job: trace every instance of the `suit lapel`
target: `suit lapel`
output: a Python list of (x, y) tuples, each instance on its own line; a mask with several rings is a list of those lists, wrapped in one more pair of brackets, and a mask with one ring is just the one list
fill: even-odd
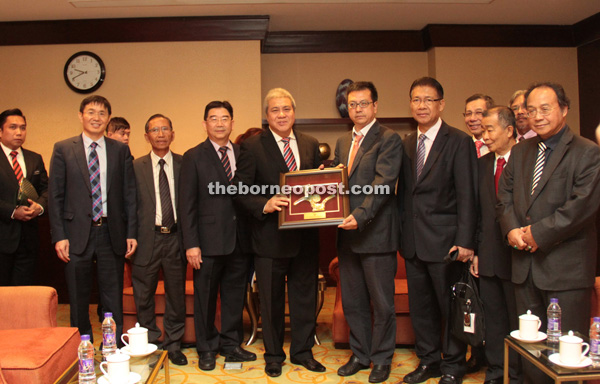
[(178, 208), (179, 206), (178, 202), (180, 174), (182, 159), (180, 156), (176, 156), (173, 152), (172, 154), (173, 160), (173, 164), (175, 188), (175, 207)]
[(418, 183), (424, 179), (443, 150), (448, 139), (448, 126), (443, 122), (437, 134), (426, 160), (421, 172), (420, 179), (416, 182)]
[(26, 177), (29, 181), (33, 177), (35, 170), (35, 166), (34, 162), (33, 157), (30, 152), (22, 148), (20, 149), (22, 149), (25, 162), (26, 171), (27, 173), (27, 177)]
[(145, 186), (152, 201), (152, 206), (156, 209), (156, 199), (155, 190), (158, 186), (154, 186), (154, 178), (150, 153), (141, 159), (143, 164), (142, 170), (142, 174), (145, 182)]
[(280, 170), (281, 173), (285, 173), (290, 172), (286, 164), (280, 149), (274, 137), (272, 132), (267, 128), (261, 135), (261, 141), (264, 148), (268, 157), (270, 157)]
[(112, 160), (117, 159), (118, 154), (117, 152), (117, 148), (116, 144), (109, 139), (105, 138), (106, 154), (107, 171), (107, 175), (106, 180), (107, 188), (106, 195), (110, 191), (111, 183), (112, 178), (115, 173), (115, 169), (117, 162)]
[(212, 166), (218, 173), (222, 183), (225, 185), (229, 185), (229, 181), (226, 173), (218, 153), (215, 150), (213, 145), (208, 138), (200, 145), (205, 153), (206, 158), (208, 158)]
[(349, 173), (349, 178), (353, 173), (357, 167), (362, 157), (370, 148), (375, 142), (380, 130), (380, 126), (378, 122), (375, 122), (362, 141), (359, 147), (353, 162), (353, 166)]
[(19, 187), (14, 171), (11, 164), (8, 159), (5, 155), (3, 151), (0, 154), (0, 168), (6, 175), (7, 181), (8, 179), (11, 185), (11, 189), (16, 189)]
[(495, 177), (494, 166), (495, 161), (495, 156), (487, 156), (490, 158), (486, 158), (486, 161), (484, 169), (484, 184), (486, 185), (487, 193), (493, 197), (492, 201), (496, 201)]
[(416, 184), (416, 172), (415, 157), (417, 137), (417, 132), (410, 134), (406, 137), (406, 140), (404, 150), (408, 159), (410, 163), (406, 165), (410, 168), (410, 176), (412, 181), (413, 189)]
[(89, 177), (89, 172), (83, 140), (81, 135), (78, 135), (73, 141), (72, 145), (74, 156), (79, 167), (83, 178), (89, 182), (84, 183), (91, 193), (91, 185), (89, 181), (90, 175)]

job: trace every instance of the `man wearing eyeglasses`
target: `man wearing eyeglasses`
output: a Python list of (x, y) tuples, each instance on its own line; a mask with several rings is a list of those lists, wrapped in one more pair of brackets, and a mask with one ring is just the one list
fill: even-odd
[(180, 341), (184, 334), (185, 318), (185, 280), (186, 266), (182, 251), (180, 234), (178, 223), (180, 214), (177, 193), (179, 186), (182, 156), (171, 152), (170, 146), (175, 137), (171, 120), (162, 114), (155, 114), (150, 117), (145, 125), (145, 139), (151, 146), (150, 153), (133, 161), (137, 192), (137, 205), (139, 246), (132, 260), (132, 285), (139, 325), (148, 329), (148, 342), (160, 345), (161, 329), (156, 325), (155, 304), (155, 293), (161, 270), (163, 275), (165, 291), (164, 334), (163, 349), (167, 350), (170, 361), (176, 365), (187, 365), (187, 359), (181, 351)]
[[(216, 183), (228, 187), (237, 170), (237, 160), (239, 156), (239, 146), (229, 140), (234, 124), (233, 108), (228, 101), (212, 101), (205, 106), (203, 125), (207, 133), (207, 139), (184, 154), (182, 170), (182, 178), (185, 182), (180, 189), (180, 199), (182, 203), (182, 214), (181, 218), (184, 247), (189, 264), (194, 268), (194, 315), (196, 346), (199, 358), (198, 367), (205, 371), (214, 370), (216, 363), (216, 355), (219, 353), (230, 361), (256, 361), (256, 355), (241, 348), (243, 336), (243, 311), (250, 261), (247, 255), (242, 252), (240, 232), (248, 229), (240, 227), (231, 196), (226, 194), (211, 194), (208, 186)], [(221, 325), (220, 331), (214, 326), (217, 298), (220, 293)]]
[[(398, 197), (403, 224), (401, 234), (401, 254), (405, 259), (409, 296), (410, 314), (416, 339), (415, 349), (420, 362), (415, 370), (404, 377), (404, 382), (412, 384), (423, 382), (430, 378), (442, 376), (440, 384), (460, 384), (466, 369), (465, 364), (466, 345), (451, 335), (446, 324), (442, 325), (442, 319), (448, 319), (450, 298), (450, 286), (457, 281), (463, 266), (462, 262), (470, 261), (474, 254), (477, 219), (476, 200), (476, 152), (472, 138), (464, 132), (446, 124), (440, 117), (445, 105), (443, 89), (438, 81), (429, 76), (414, 81), (409, 91), (411, 112), (418, 125), (417, 132), (408, 135), (404, 143), (404, 152)], [(458, 262), (446, 263), (443, 258), (455, 250)], [(442, 342), (443, 326), (446, 331)]]
[[(573, 133), (566, 121), (570, 102), (560, 84), (546, 82), (532, 85), (525, 94), (529, 124), (539, 136), (525, 141), (514, 147), (499, 183), (497, 212), (503, 235), (512, 249), (512, 280), (515, 285), (517, 312), (522, 314), (530, 310), (542, 320), (541, 330), (547, 328), (546, 310), (551, 298), (558, 298), (562, 311), (562, 332), (573, 330), (585, 334), (589, 328), (591, 296), (595, 278), (597, 251), (596, 213), (600, 204), (600, 149), (596, 144)], [(525, 366), (528, 377), (534, 382), (538, 382), (534, 368)]]
[(389, 192), (385, 194), (350, 194), (350, 214), (339, 227), (337, 243), (344, 314), (350, 328), (350, 347), (353, 354), (347, 363), (338, 369), (338, 376), (350, 376), (374, 364), (369, 376), (369, 383), (379, 383), (388, 379), (394, 353), (396, 334), (396, 323), (394, 307), (395, 277), (397, 266), (398, 239), (395, 235), (399, 230), (396, 201), (394, 194), (402, 159), (402, 142), (398, 134), (377, 122), (378, 94), (372, 82), (356, 82), (349, 85), (347, 95), (349, 115), (354, 124), (352, 131), (337, 140), (333, 165), (342, 165), (348, 169), (348, 182), (351, 189), (355, 186), (387, 186)]
[(89, 315), (89, 305), (94, 259), (97, 267), (97, 280), (103, 308), (108, 312), (112, 312), (116, 325), (116, 337), (119, 344), (123, 328), (123, 314), (122, 307), (124, 264), (126, 258), (131, 257), (137, 248), (137, 219), (135, 179), (129, 147), (117, 141), (103, 136), (111, 114), (111, 105), (107, 99), (97, 94), (86, 98), (81, 102), (78, 115), (82, 126), (82, 134), (56, 143), (52, 154), (49, 179), (49, 215), (52, 237), (59, 260), (66, 262), (65, 275), (69, 292), (71, 325), (79, 328), (79, 333), (93, 335)]
[(490, 152), (489, 149), (486, 145), (483, 138), (483, 133), (484, 129), (482, 125), (482, 118), (483, 112), (490, 108), (494, 103), (493, 99), (490, 96), (478, 93), (473, 95), (466, 99), (465, 104), (465, 111), (463, 114), (466, 125), (472, 135), (478, 158)]
[(528, 119), (527, 114), (524, 95), (526, 92), (526, 90), (517, 90), (512, 96), (509, 103), (509, 107), (513, 110), (516, 118), (517, 142), (534, 137), (537, 135), (535, 131), (531, 129)]

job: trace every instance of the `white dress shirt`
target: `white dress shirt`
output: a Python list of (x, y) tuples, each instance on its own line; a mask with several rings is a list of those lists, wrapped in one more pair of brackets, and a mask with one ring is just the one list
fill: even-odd
[[(291, 130), (289, 137), (290, 139), (289, 144), (295, 159), (296, 167), (297, 165), (297, 170), (300, 170), (300, 158), (298, 146), (293, 130)], [(269, 128), (273, 134), (276, 141), (278, 145), (282, 155), (285, 159), (284, 153), (284, 149), (285, 143), (281, 139), (283, 138), (279, 134), (274, 131), (269, 127)]]
[[(27, 176), (26, 166), (22, 149), (19, 147), (16, 151), (18, 152), (17, 159), (18, 162), (21, 168), (23, 173), (23, 177), (26, 178)], [(12, 167), (12, 157), (10, 154), (13, 150), (7, 147), (2, 143), (0, 143), (0, 145), (2, 148), (6, 156), (11, 167)]]
[[(159, 160), (162, 159), (152, 151), (150, 155), (153, 173), (156, 206), (155, 219), (155, 226), (162, 226), (162, 207), (160, 195), (159, 178), (160, 167)], [(175, 221), (177, 223), (177, 214), (175, 204), (175, 184), (173, 166), (173, 157), (170, 150), (163, 158), (165, 160), (164, 169), (168, 180)]]
[[(429, 153), (441, 126), (442, 122), (442, 118), (438, 118), (438, 121), (425, 133), (426, 139), (424, 140), (425, 150), (425, 155), (423, 163), (424, 164), (426, 163)], [(417, 132), (417, 149), (418, 151), (419, 136), (423, 133), (418, 127)]]

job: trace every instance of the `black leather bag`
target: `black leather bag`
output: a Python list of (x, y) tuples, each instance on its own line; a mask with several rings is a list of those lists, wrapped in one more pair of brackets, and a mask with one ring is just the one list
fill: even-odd
[(477, 347), (485, 344), (485, 339), (484, 306), (479, 295), (478, 288), (475, 279), (469, 272), (469, 265), (465, 264), (465, 268), (460, 279), (451, 288), (451, 303), (449, 323), (451, 333), (460, 340), (470, 345)]

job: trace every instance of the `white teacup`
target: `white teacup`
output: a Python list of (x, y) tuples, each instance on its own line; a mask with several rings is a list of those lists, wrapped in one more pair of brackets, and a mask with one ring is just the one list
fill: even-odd
[[(148, 329), (140, 326), (137, 322), (135, 327), (128, 330), (127, 333), (122, 335), (121, 339), (126, 346), (128, 346), (129, 352), (133, 354), (143, 354), (147, 351), (148, 345)], [(129, 344), (125, 340), (126, 335), (129, 338)]]
[(129, 382), (130, 371), (129, 364), (130, 357), (128, 355), (120, 353), (118, 350), (115, 354), (110, 355), (106, 357), (106, 361), (101, 362), (100, 369), (107, 379), (111, 384), (128, 384)]
[[(567, 365), (578, 365), (585, 357), (589, 350), (589, 344), (584, 342), (581, 338), (574, 335), (573, 331), (569, 331), (568, 335), (564, 335), (559, 338), (559, 358), (561, 362)], [(582, 346), (585, 345), (585, 349), (582, 353)]]
[(541, 326), (541, 321), (538, 316), (532, 314), (530, 310), (528, 310), (527, 313), (519, 316), (519, 335), (521, 339), (528, 340), (533, 340), (537, 339), (539, 330)]

